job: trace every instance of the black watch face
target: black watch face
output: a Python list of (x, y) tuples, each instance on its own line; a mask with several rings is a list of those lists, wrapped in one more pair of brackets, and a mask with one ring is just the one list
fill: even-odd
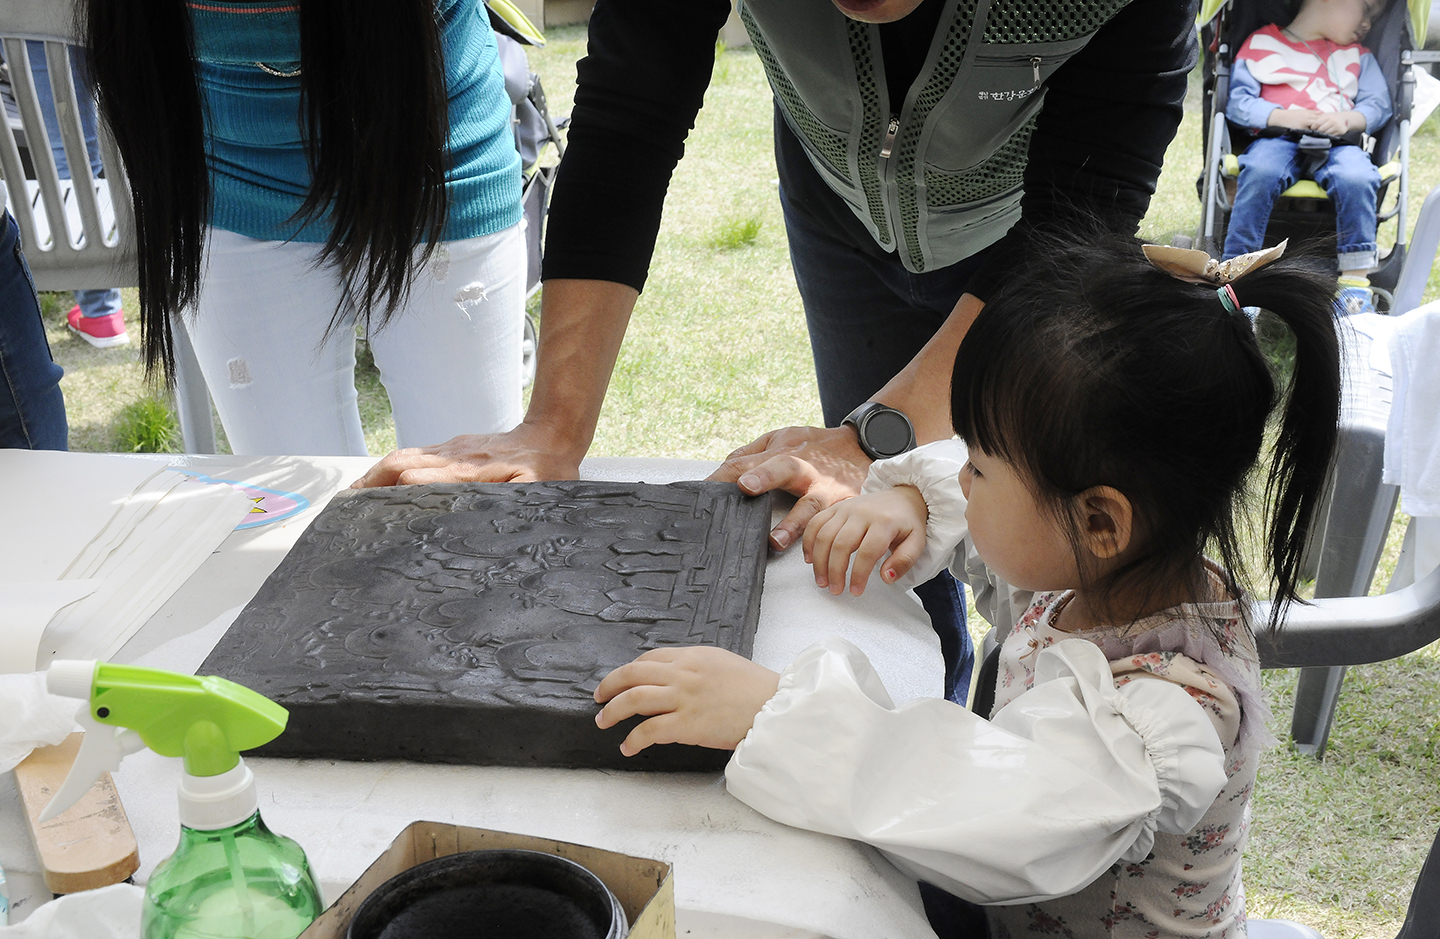
[(869, 447), (876, 452), (887, 455), (896, 455), (906, 450), (910, 443), (911, 431), (909, 423), (903, 415), (892, 410), (881, 410), (874, 413), (864, 423), (864, 436)]

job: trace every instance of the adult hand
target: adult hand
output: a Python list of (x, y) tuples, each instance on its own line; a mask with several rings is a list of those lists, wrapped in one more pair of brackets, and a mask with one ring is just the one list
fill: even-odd
[[(772, 432), (733, 452), (710, 479), (737, 482), (742, 490), (752, 495), (780, 488), (799, 497), (799, 502), (771, 532), (771, 546), (782, 551), (797, 542), (814, 514), (840, 501), (859, 494), (871, 461), (860, 448), (855, 431), (847, 426), (838, 428), (792, 427)], [(951, 379), (959, 344), (985, 304), (969, 293), (961, 296), (945, 322), (907, 366), (870, 399), (901, 410), (910, 418), (920, 445), (953, 435), (948, 405)]]
[(444, 482), (475, 481), (489, 482), (573, 479), (579, 476), (579, 464), (591, 442), (606, 389), (638, 292), (632, 287), (612, 282), (558, 279), (545, 281), (536, 378), (525, 421), (504, 434), (462, 435), (435, 446), (397, 450), (372, 467), (352, 488)]
[(747, 736), (757, 714), (778, 689), (779, 675), (739, 655), (711, 646), (654, 649), (608, 674), (597, 687), (593, 698), (606, 706), (596, 715), (596, 724), (604, 730), (634, 715), (654, 715), (633, 729), (619, 748), (629, 757), (656, 743), (682, 743), (720, 749), (733, 749)]
[(578, 478), (580, 457), (550, 430), (538, 425), (522, 423), (509, 432), (489, 435), (460, 435), (440, 445), (394, 450), (350, 486), (355, 489), (383, 486), (460, 482), (495, 482), (570, 479)]
[(783, 551), (799, 540), (811, 518), (818, 512), (842, 500), (859, 494), (871, 461), (860, 448), (853, 427), (837, 428), (790, 427), (768, 433), (733, 452), (709, 478), (713, 480), (737, 482), (742, 491), (752, 495), (779, 489), (800, 497), (799, 501), (770, 533), (770, 543), (775, 550)]

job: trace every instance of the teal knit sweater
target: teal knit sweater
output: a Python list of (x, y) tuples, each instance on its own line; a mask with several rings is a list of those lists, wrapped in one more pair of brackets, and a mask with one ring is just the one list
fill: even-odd
[[(299, 8), (297, 0), (190, 0), (201, 91), (206, 103), (206, 143), (213, 197), (212, 226), (262, 240), (324, 242), (330, 221), (323, 216), (302, 226), (293, 219), (312, 183), (304, 149), (300, 105), (300, 77), (271, 74), (297, 72), (300, 66)], [(494, 36), (480, 0), (436, 0), (442, 25), (450, 123), (447, 222), (442, 239), (452, 241), (496, 233), (520, 222), (521, 172), (510, 124), (510, 103), (505, 90)]]

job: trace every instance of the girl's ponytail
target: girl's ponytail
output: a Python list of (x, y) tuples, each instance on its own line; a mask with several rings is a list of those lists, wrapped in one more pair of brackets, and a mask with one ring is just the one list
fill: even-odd
[(1249, 273), (1231, 285), (1241, 305), (1267, 310), (1286, 324), (1295, 338), (1295, 358), (1292, 379), (1284, 394), (1282, 415), (1266, 482), (1266, 502), (1270, 507), (1267, 552), (1275, 586), (1270, 628), (1277, 629), (1290, 602), (1296, 599), (1302, 556), (1332, 466), (1337, 439), (1341, 396), (1339, 344), (1336, 328), (1333, 284), (1319, 278), (1296, 262), (1282, 261)]

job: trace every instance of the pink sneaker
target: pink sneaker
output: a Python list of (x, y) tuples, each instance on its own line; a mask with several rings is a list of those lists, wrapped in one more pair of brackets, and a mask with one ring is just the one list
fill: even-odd
[(91, 345), (98, 348), (106, 348), (126, 344), (130, 341), (124, 324), (123, 310), (100, 317), (83, 317), (80, 308), (77, 304), (67, 313), (67, 321), (70, 329)]

